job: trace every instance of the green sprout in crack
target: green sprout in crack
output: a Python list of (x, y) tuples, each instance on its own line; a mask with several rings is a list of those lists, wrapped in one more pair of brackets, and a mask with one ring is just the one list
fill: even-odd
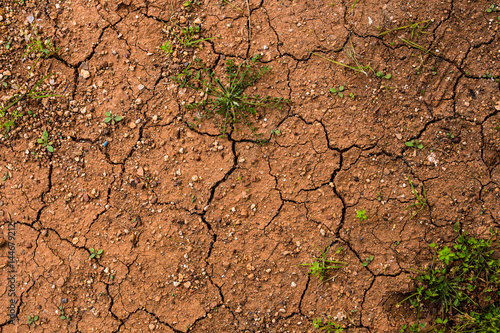
[(94, 259), (92, 258), (100, 259), (101, 256), (103, 252), (103, 249), (97, 250), (97, 252), (94, 248), (90, 248), (89, 250), (91, 254), (90, 253), (89, 259)]
[(331, 246), (328, 246), (322, 250), (318, 248), (320, 250), (321, 258), (315, 258), (311, 263), (307, 263), (299, 264), (299, 266), (309, 266), (309, 270), (308, 274), (318, 277), (322, 282), (326, 276), (329, 270), (333, 269), (337, 269), (347, 265), (347, 263), (338, 261), (330, 260), (326, 258), (326, 254)]
[(356, 213), (356, 218), (358, 218), (361, 223), (362, 221), (367, 219), (367, 217), (365, 211), (366, 210), (360, 210), (356, 212), (357, 214)]
[(407, 176), (407, 179), (410, 185), (412, 192), (415, 196), (416, 198), (416, 202), (410, 205), (403, 210), (406, 210), (412, 207), (416, 207), (419, 209), (411, 215), (410, 220), (426, 207), (428, 207), (428, 205), (426, 193), (424, 184), (422, 182), (422, 194), (420, 195), (416, 190), (409, 176)]

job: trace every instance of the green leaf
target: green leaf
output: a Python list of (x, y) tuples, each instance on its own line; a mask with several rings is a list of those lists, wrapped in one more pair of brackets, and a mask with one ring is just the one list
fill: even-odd
[(37, 321), (39, 318), (38, 314), (37, 316), (36, 314), (33, 319), (35, 321)]
[(422, 144), (418, 144), (417, 148), (420, 149), (422, 149), (424, 146)]
[(66, 318), (66, 316), (62, 315), (59, 317), (63, 320), (67, 319)]
[(42, 137), (46, 142), (48, 138), (48, 132), (46, 131), (44, 131)]
[(92, 253), (90, 256), (90, 259), (94, 258), (96, 255), (96, 253)]
[(342, 92), (340, 92), (338, 93), (339, 97), (343, 98), (344, 96)]
[(123, 118), (120, 116), (116, 116), (114, 120), (117, 122), (121, 121)]
[(27, 317), (28, 322), (29, 321), (31, 320), (31, 316), (29, 314)]
[(337, 94), (337, 90), (334, 88), (330, 88), (329, 90), (332, 94), (336, 95)]
[(37, 143), (39, 143), (39, 144), (43, 143), (43, 140), (39, 138), (38, 140), (37, 138)]
[(389, 79), (393, 76), (390, 74), (388, 74), (384, 76), (385, 79)]
[(110, 113), (109, 111), (105, 113), (107, 117), (111, 117), (111, 111)]
[(103, 253), (103, 249), (99, 249), (101, 250), (98, 250), (97, 254), (99, 254), (99, 255)]
[(378, 71), (376, 74), (377, 77), (381, 77), (385, 74), (381, 71)]
[(112, 118), (108, 117), (109, 118), (105, 118), (104, 121), (106, 123), (110, 122)]
[(344, 91), (344, 86), (340, 86), (339, 89), (339, 91), (342, 91), (340, 92)]
[(53, 147), (49, 145), (48, 147), (47, 145), (47, 150), (52, 153), (53, 151), (54, 153), (54, 148)]
[(89, 249), (91, 253), (94, 253), (95, 251), (95, 249), (93, 248), (91, 248)]

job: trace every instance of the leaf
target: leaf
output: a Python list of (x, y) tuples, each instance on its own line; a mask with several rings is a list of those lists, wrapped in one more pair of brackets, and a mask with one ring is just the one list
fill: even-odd
[(123, 118), (120, 116), (116, 116), (115, 119), (116, 122), (118, 122), (122, 120)]
[(335, 95), (337, 92), (338, 91), (334, 88), (330, 88), (329, 91), (333, 94)]
[(54, 148), (53, 147), (49, 145), (48, 147), (47, 145), (47, 150), (52, 153), (53, 151), (54, 153)]
[(91, 248), (89, 249), (91, 253), (94, 253), (95, 252), (94, 248)]
[(38, 314), (37, 316), (36, 314), (33, 319), (35, 321), (37, 321), (39, 318)]
[(59, 317), (63, 320), (64, 320), (67, 318), (63, 315), (62, 315)]
[(105, 117), (104, 122), (107, 123), (111, 121), (111, 118), (109, 117), (107, 118), (106, 119)]
[(42, 137), (46, 142), (48, 138), (48, 132), (46, 131), (44, 131)]
[(339, 89), (339, 91), (344, 91), (344, 86), (340, 86)]
[(96, 253), (94, 253), (90, 255), (90, 259), (94, 258), (96, 255)]
[(384, 76), (385, 79), (389, 79), (393, 76), (390, 74), (388, 74)]
[(413, 147), (414, 143), (413, 145), (413, 141), (407, 141), (409, 142), (405, 142), (405, 145), (409, 147)]
[(43, 142), (43, 140), (39, 138), (38, 140), (37, 138), (37, 143), (42, 144)]
[(31, 320), (31, 316), (29, 314), (27, 317), (28, 322), (29, 321)]
[(339, 97), (343, 98), (344, 96), (342, 92), (340, 92), (338, 93)]
[(110, 113), (109, 111), (105, 113), (107, 117), (111, 117), (111, 111)]
[(381, 71), (378, 71), (376, 74), (377, 77), (381, 77), (385, 74)]
[(418, 144), (417, 148), (420, 149), (424, 148), (423, 147), (423, 145), (422, 144)]
[(103, 249), (99, 249), (101, 250), (98, 250), (97, 254), (99, 254), (99, 255), (103, 253)]

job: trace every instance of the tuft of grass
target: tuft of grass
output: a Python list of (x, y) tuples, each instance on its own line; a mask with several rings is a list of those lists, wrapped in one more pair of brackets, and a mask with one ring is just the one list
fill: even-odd
[(38, 55), (28, 74), (28, 78), (31, 77), (31, 74), (34, 68), (42, 56), (46, 58), (52, 55), (56, 55), (59, 49), (54, 46), (49, 38), (44, 41), (42, 41), (34, 24), (31, 24), (33, 30), (34, 38), (32, 37), (29, 38), (29, 42), (26, 47), (23, 57), (27, 56), (33, 53)]
[(198, 35), (201, 31), (201, 27), (198, 25), (191, 25), (187, 27), (183, 28), (174, 23), (173, 24), (180, 30), (180, 34), (176, 34), (172, 29), (171, 31), (180, 43), (187, 47), (200, 47), (199, 43), (205, 41), (218, 38), (221, 36), (210, 37), (206, 38), (198, 38)]
[[(278, 97), (262, 96), (258, 94), (252, 96), (247, 94), (246, 90), (257, 82), (273, 68), (266, 65), (260, 67), (256, 64), (261, 57), (255, 56), (249, 60), (236, 65), (233, 60), (226, 60), (226, 76), (225, 80), (217, 77), (214, 72), (198, 59), (196, 59), (196, 63), (200, 66), (199, 70), (190, 69), (190, 65), (181, 73), (171, 78), (181, 87), (187, 87), (201, 93), (205, 97), (201, 102), (193, 103), (186, 106), (187, 110), (197, 108), (202, 110), (201, 118), (217, 116), (223, 118), (219, 123), (220, 131), (222, 135), (227, 135), (230, 127), (237, 123), (242, 122), (250, 128), (256, 136), (256, 129), (248, 117), (256, 115), (259, 108), (276, 108), (280, 109), (283, 105), (290, 103), (290, 100), (282, 97)], [(202, 119), (194, 119), (199, 122)]]
[(24, 115), (20, 114), (15, 110), (10, 114), (9, 109), (14, 106), (18, 103), (26, 99), (41, 99), (51, 97), (63, 97), (63, 95), (56, 94), (50, 91), (42, 90), (38, 90), (38, 88), (52, 73), (43, 77), (32, 86), (26, 93), (16, 94), (7, 99), (4, 105), (0, 107), (0, 125), (5, 128), (7, 134), (15, 125), (17, 119)]
[(418, 39), (419, 35), (420, 34), (427, 33), (429, 32), (423, 31), (431, 24), (433, 20), (426, 20), (418, 22), (415, 23), (389, 30), (383, 32), (379, 34), (379, 36), (383, 36), (383, 35), (395, 32), (402, 30), (408, 29), (411, 31), (410, 38), (411, 40), (415, 35)]
[(333, 269), (337, 269), (347, 265), (347, 263), (338, 261), (330, 260), (326, 258), (326, 254), (330, 248), (330, 244), (322, 250), (318, 248), (320, 251), (320, 257), (315, 259), (310, 263), (302, 263), (297, 266), (308, 266), (310, 270), (309, 270), (308, 274), (318, 277), (320, 281), (323, 281), (327, 275), (329, 270)]
[(414, 185), (408, 175), (407, 179), (410, 185), (412, 192), (415, 196), (417, 200), (418, 201), (406, 207), (404, 210), (406, 210), (412, 207), (416, 207), (419, 209), (411, 215), (410, 220), (426, 207), (428, 207), (428, 205), (426, 193), (424, 184), (422, 182), (422, 194), (419, 194), (414, 187)]

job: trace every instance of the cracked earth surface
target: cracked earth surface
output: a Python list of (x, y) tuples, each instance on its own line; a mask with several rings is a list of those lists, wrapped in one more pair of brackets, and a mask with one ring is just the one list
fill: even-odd
[[(290, 0), (206, 1), (187, 11), (183, 1), (109, 0), (28, 1), (24, 4), (2, 3), (0, 74), (9, 85), (2, 91), (2, 102), (25, 81), (34, 59), (23, 55), (27, 43), (23, 33), (33, 36), (28, 19), (31, 14), (40, 35), (50, 39), (60, 48), (57, 54), (41, 59), (34, 69), (35, 79), (55, 72), (48, 86), (65, 97), (21, 101), (19, 111), (32, 110), (38, 117), (23, 117), (0, 145), (0, 173), (7, 176), (0, 186), (0, 209), (3, 237), (8, 239), (8, 221), (16, 222), (16, 323), (10, 323), (8, 313), (8, 248), (1, 247), (0, 332), (313, 332), (313, 318), (331, 316), (349, 332), (396, 332), (414, 313), (395, 305), (412, 289), (411, 270), (431, 262), (430, 242), (452, 242), (457, 236), (454, 226), (481, 238), (500, 224), (500, 84), (483, 74), (500, 75), (500, 25), (484, 10), (491, 2), (454, 0), (436, 1), (361, 0), (351, 9), (353, 1)], [(169, 79), (198, 57), (220, 73), (226, 59), (244, 60), (256, 54), (273, 69), (255, 86), (255, 92), (288, 98), (293, 102), (279, 110), (260, 110), (254, 120), (259, 134), (269, 141), (262, 146), (248, 129), (234, 130), (221, 139), (216, 122), (207, 119), (193, 128), (189, 124), (198, 111), (183, 107), (197, 97)], [(172, 18), (185, 25), (201, 21), (203, 37), (219, 37), (202, 43), (204, 48), (183, 48), (166, 28)], [(309, 262), (330, 244), (329, 256), (348, 264), (331, 272), (331, 279), (323, 284), (299, 264)], [(343, 49), (352, 45), (360, 62), (392, 76), (391, 80), (355, 73), (311, 54), (310, 50), (340, 62), (353, 64)], [(432, 22), (417, 42), (437, 56), (411, 48), (398, 37), (408, 37), (408, 30), (379, 37), (379, 32), (432, 18)], [(410, 177), (419, 192), (425, 185), (429, 206), (410, 219), (414, 210), (404, 210), (415, 201), (406, 177)], [(44, 151), (35, 141), (47, 129), (55, 153)], [(344, 85), (356, 98), (332, 96), (328, 88)], [(124, 117), (117, 125), (103, 125), (106, 111)], [(176, 46), (174, 54), (167, 56), (158, 47), (168, 40)], [(426, 146), (420, 150), (406, 147), (405, 142), (417, 139)], [(105, 250), (100, 260), (89, 259), (91, 248)], [(26, 316), (40, 315), (39, 326), (27, 326)], [(368, 219), (359, 222), (356, 213), (364, 209)], [(60, 305), (71, 320), (60, 320)], [(10, 51), (3, 47), (5, 40), (12, 40)], [(270, 135), (278, 127), (280, 136)], [(373, 262), (362, 265), (372, 255)]]

